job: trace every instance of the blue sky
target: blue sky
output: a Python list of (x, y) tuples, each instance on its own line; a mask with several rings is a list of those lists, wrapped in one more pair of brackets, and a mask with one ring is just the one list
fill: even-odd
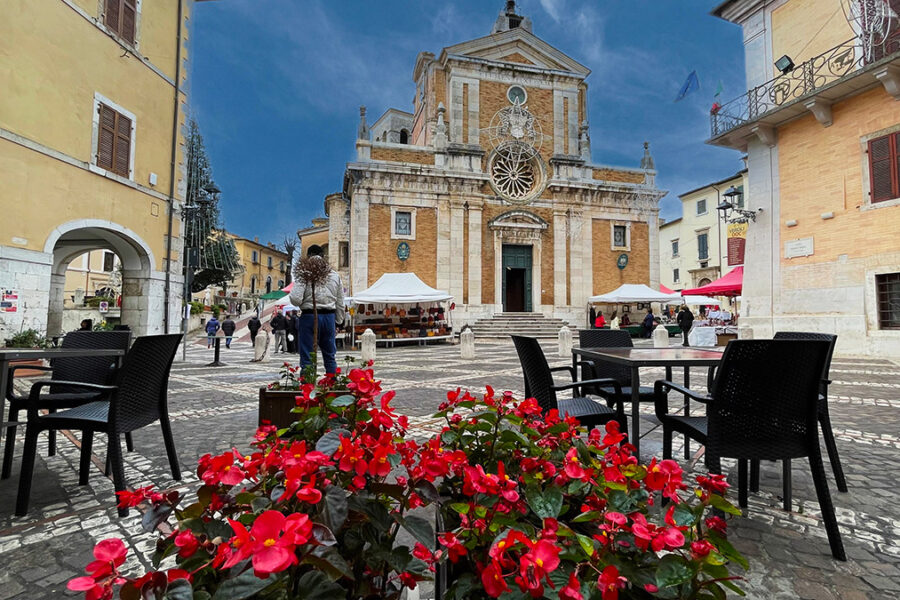
[[(242, 236), (277, 242), (322, 213), (324, 195), (340, 190), (345, 163), (354, 158), (359, 105), (367, 105), (370, 124), (390, 106), (410, 111), (415, 88), (411, 74), (419, 51), (439, 52), (443, 47), (487, 35), (504, 2), (500, 0), (223, 0), (193, 4), (190, 87), (192, 114), (200, 124), (218, 186), (223, 190), (221, 201), (226, 228)], [(708, 113), (719, 79), (724, 85), (723, 102), (739, 95), (744, 87), (743, 55), (740, 28), (708, 15), (717, 0), (521, 0), (517, 11), (532, 18), (536, 35), (589, 67), (589, 110), (594, 163), (638, 167), (643, 141), (648, 140), (659, 172), (656, 184), (670, 193), (661, 203), (662, 216), (670, 220), (681, 215), (678, 194), (736, 173), (742, 167), (738, 152), (704, 145), (709, 133)], [(691, 70), (697, 70), (702, 88), (677, 104), (672, 101)]]

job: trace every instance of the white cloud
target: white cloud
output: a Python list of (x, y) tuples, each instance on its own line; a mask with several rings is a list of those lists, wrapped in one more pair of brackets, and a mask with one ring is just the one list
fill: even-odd
[(564, 11), (564, 0), (540, 0), (540, 4), (547, 13), (555, 22), (559, 23), (561, 20), (561, 16)]

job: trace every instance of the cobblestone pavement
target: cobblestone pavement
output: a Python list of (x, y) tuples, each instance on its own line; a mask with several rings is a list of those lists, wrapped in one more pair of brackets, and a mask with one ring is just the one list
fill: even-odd
[[(735, 545), (750, 559), (751, 568), (744, 586), (750, 598), (836, 600), (900, 598), (900, 510), (896, 491), (900, 477), (900, 364), (882, 360), (835, 358), (832, 369), (831, 410), (837, 440), (850, 491), (844, 495), (831, 486), (849, 561), (841, 564), (831, 558), (806, 461), (794, 461), (793, 512), (781, 510), (780, 464), (763, 464), (760, 493), (752, 494), (745, 517), (733, 520), (730, 530)], [(87, 486), (77, 486), (78, 447), (77, 435), (62, 437), (56, 457), (38, 457), (29, 515), (21, 518), (12, 515), (21, 456), (17, 454), (12, 478), (0, 484), (0, 600), (65, 597), (65, 581), (82, 573), (95, 542), (110, 536), (124, 536), (138, 551), (151, 548), (155, 537), (142, 533), (136, 515), (118, 520), (114, 506), (112, 482), (101, 473), (105, 451), (102, 442), (95, 444), (96, 467)], [(127, 480), (131, 486), (154, 484), (161, 488), (196, 489), (195, 460), (205, 452), (219, 452), (231, 446), (245, 447), (256, 425), (257, 388), (274, 379), (285, 354), (252, 364), (249, 344), (235, 343), (231, 350), (223, 350), (224, 367), (207, 367), (213, 356), (203, 345), (189, 348), (186, 362), (176, 361), (171, 377), (169, 402), (183, 478), (179, 483), (172, 480), (157, 426), (134, 432), (136, 451), (125, 454)], [(379, 348), (376, 372), (386, 388), (398, 391), (393, 406), (410, 416), (415, 436), (427, 436), (439, 426), (430, 416), (448, 391), (460, 387), (478, 390), (486, 385), (523, 394), (522, 376), (512, 344), (478, 344), (476, 361), (461, 361), (458, 346)], [(644, 409), (643, 456), (661, 455), (661, 435), (648, 404)], [(547, 346), (548, 357), (556, 364), (569, 364), (569, 359), (556, 357), (556, 346)], [(643, 383), (663, 377), (662, 369), (642, 372)], [(128, 567), (142, 569), (141, 558), (130, 552)], [(691, 467), (702, 471), (702, 461), (695, 452)], [(705, 380), (699, 370), (691, 377), (694, 382)], [(46, 443), (39, 443), (39, 453), (46, 453)], [(21, 427), (16, 449), (21, 452)], [(737, 471), (727, 460), (723, 468)]]

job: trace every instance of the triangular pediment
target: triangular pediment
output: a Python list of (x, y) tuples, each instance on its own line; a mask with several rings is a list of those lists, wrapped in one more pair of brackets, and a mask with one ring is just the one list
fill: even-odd
[(442, 62), (448, 55), (525, 65), (536, 68), (567, 72), (584, 79), (590, 73), (590, 69), (522, 28), (518, 28), (487, 36), (445, 48), (441, 56)]
[(504, 228), (533, 229), (540, 230), (545, 230), (550, 226), (547, 222), (537, 215), (529, 211), (518, 209), (514, 209), (501, 214), (489, 221), (488, 226), (493, 229)]

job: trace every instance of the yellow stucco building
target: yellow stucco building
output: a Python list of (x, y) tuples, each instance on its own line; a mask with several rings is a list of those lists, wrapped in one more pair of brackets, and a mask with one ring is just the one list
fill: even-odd
[[(837, 352), (900, 357), (900, 98), (900, 19), (870, 16), (852, 24), (837, 1), (807, 0), (728, 0), (713, 10), (714, 15), (743, 26), (748, 92), (711, 115), (711, 144), (738, 149), (748, 154), (748, 188), (755, 219), (748, 226), (741, 319), (755, 337), (766, 337), (779, 330), (802, 330), (838, 333)], [(899, 0), (885, 0), (895, 14), (900, 14)]]
[(16, 300), (0, 307), (0, 337), (28, 326), (56, 335), (61, 329), (66, 269), (72, 260), (87, 251), (102, 249), (114, 251), (123, 264), (122, 321), (139, 334), (180, 330), (181, 265), (180, 205), (183, 194), (183, 159), (187, 23), (190, 0), (5, 0), (0, 8), (0, 196), (4, 224), (0, 229), (0, 287)]
[(243, 269), (228, 286), (229, 295), (236, 293), (243, 298), (249, 295), (259, 295), (281, 289), (285, 284), (290, 267), (288, 255), (277, 248), (274, 243), (261, 243), (257, 237), (252, 240), (229, 235), (233, 241)]

